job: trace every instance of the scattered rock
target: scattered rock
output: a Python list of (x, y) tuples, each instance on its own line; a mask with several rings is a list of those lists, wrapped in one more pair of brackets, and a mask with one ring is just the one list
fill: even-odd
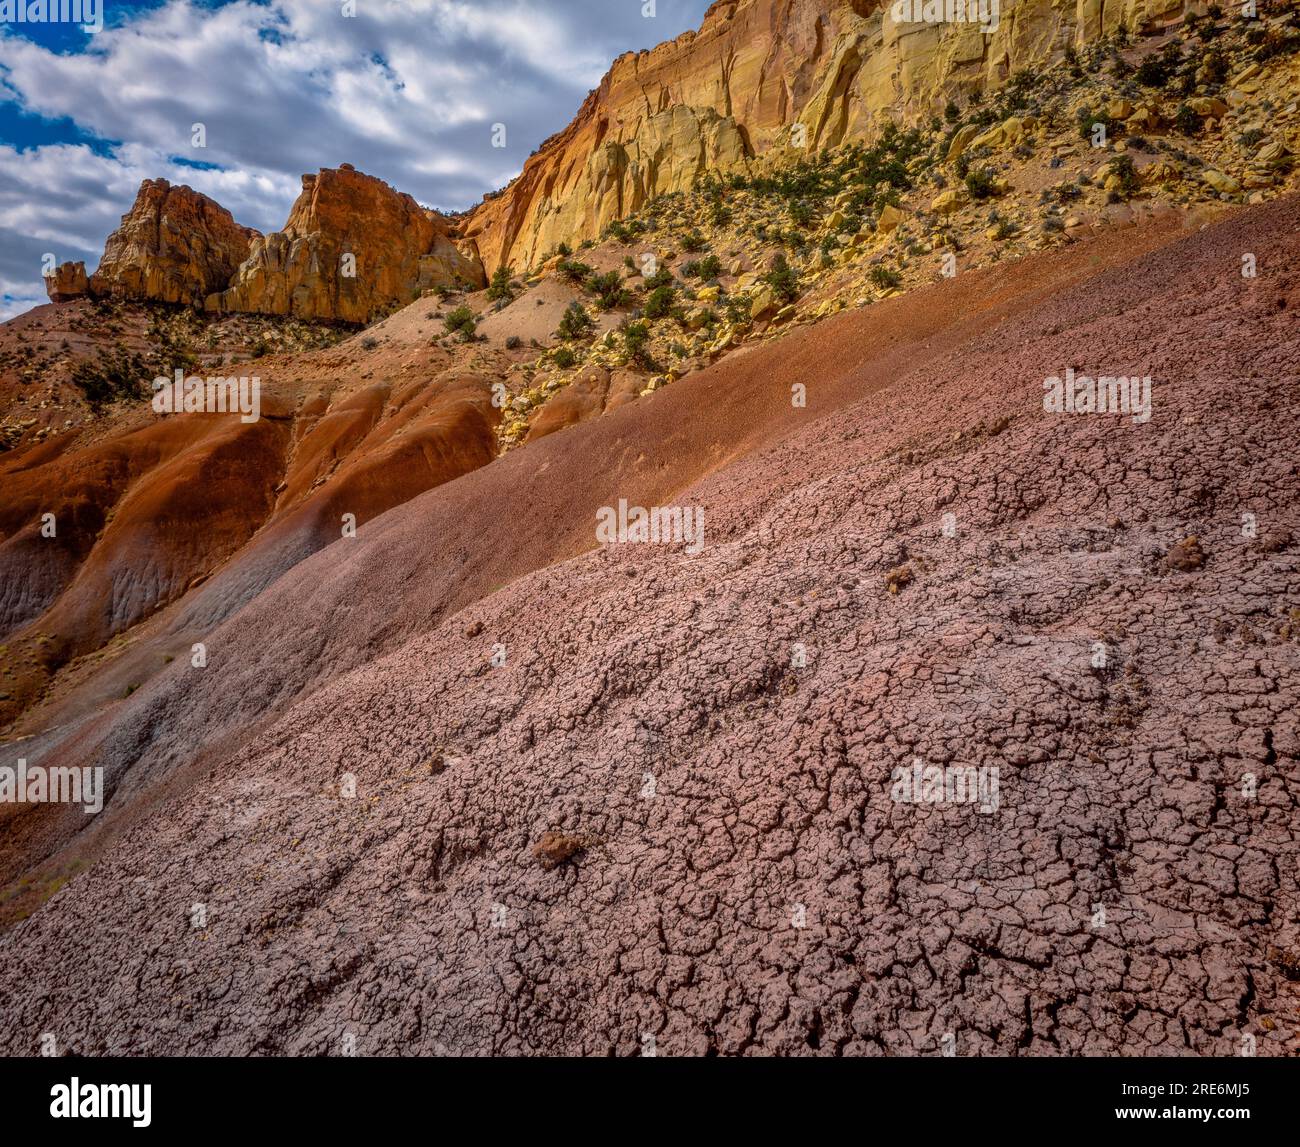
[(752, 321), (759, 321), (773, 310), (776, 304), (776, 297), (772, 288), (768, 284), (763, 284), (754, 291), (751, 299), (750, 316)]
[(1216, 97), (1196, 97), (1187, 101), (1188, 105), (1192, 111), (1203, 118), (1222, 118), (1228, 111), (1227, 103)]
[(587, 839), (555, 831), (546, 831), (533, 847), (532, 854), (544, 870), (550, 871), (586, 850), (588, 843)]
[(905, 219), (907, 215), (899, 208), (891, 204), (887, 204), (881, 209), (877, 224), (877, 231), (884, 234), (892, 233)]
[(1204, 566), (1206, 558), (1197, 536), (1191, 536), (1173, 545), (1164, 557), (1164, 564), (1169, 570), (1179, 572), (1192, 572), (1200, 569)]
[(1235, 179), (1216, 169), (1211, 168), (1205, 170), (1202, 174), (1203, 181), (1218, 192), (1226, 194), (1238, 194), (1241, 190), (1241, 184)]
[(939, 215), (950, 215), (956, 213), (966, 202), (966, 194), (960, 189), (949, 189), (942, 192), (930, 202), (930, 211)]
[(947, 154), (947, 160), (951, 162), (958, 158), (967, 148), (979, 133), (979, 127), (975, 124), (967, 124), (960, 128), (955, 134), (951, 140)]
[(886, 574), (885, 583), (888, 592), (895, 595), (914, 582), (914, 573), (910, 565), (902, 565), (892, 569)]

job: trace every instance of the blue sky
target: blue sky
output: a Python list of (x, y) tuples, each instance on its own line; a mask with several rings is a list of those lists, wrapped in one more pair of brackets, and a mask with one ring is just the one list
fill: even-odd
[[(191, 185), (228, 207), (239, 221), (267, 232), (282, 226), (304, 173), (348, 161), (436, 208), (463, 209), (510, 180), (541, 141), (567, 124), (618, 53), (653, 46), (698, 25), (711, 0), (656, 0), (648, 17), (643, 0), (350, 0), (355, 16), (344, 16), (344, 0), (103, 0), (103, 30), (91, 36), (69, 25), (0, 23), (0, 321), (44, 301), (41, 258), (83, 259), (93, 271), (105, 238), (131, 204), (141, 179), (159, 177)], [(492, 148), (492, 124), (505, 123), (507, 148)], [(194, 124), (206, 128), (206, 148), (193, 147)]]

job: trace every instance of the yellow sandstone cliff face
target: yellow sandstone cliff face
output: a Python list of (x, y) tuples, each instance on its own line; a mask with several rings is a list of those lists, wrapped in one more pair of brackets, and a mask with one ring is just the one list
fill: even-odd
[(82, 297), (88, 293), (89, 285), (83, 261), (62, 263), (52, 273), (44, 277), (48, 296), (52, 302), (63, 302)]
[(1125, 25), (1131, 29), (1172, 21), (1206, 6), (1198, 0), (1002, 0), (988, 35), (975, 23), (923, 22), (943, 7), (933, 3), (897, 13), (891, 0), (722, 0), (708, 11), (700, 28), (649, 51), (620, 56), (569, 127), (545, 143), (508, 188), (476, 208), (466, 228), (490, 272), (504, 262), (519, 268), (533, 266), (559, 243), (597, 239), (609, 221), (629, 215), (655, 195), (688, 189), (702, 170), (735, 167), (780, 147), (825, 148), (872, 134), (886, 118), (902, 123), (941, 112), (948, 100), (1002, 84), (1013, 71), (1034, 67)]
[[(143, 181), (133, 206), (107, 241), (98, 268), (87, 284), (92, 295), (177, 303), (200, 301), (209, 292), (225, 284), (260, 234), (236, 223), (228, 210), (187, 186), (173, 186), (165, 179)], [(47, 280), (47, 289), (69, 298), (81, 279), (74, 271), (82, 266), (74, 263), (72, 273), (61, 268), (53, 283)]]
[(345, 165), (303, 177), (303, 189), (283, 230), (257, 238), (226, 289), (209, 295), (205, 305), (209, 311), (244, 311), (312, 319), (364, 322), (417, 298), (423, 289), (447, 284), (478, 288), (485, 284), (483, 268), (472, 249), (463, 252), (452, 239), (447, 220), (381, 181)]
[[(653, 49), (619, 57), (568, 127), (545, 143), (509, 187), (483, 201), (455, 231), (447, 219), (348, 164), (307, 176), (284, 230), (264, 236), (236, 224), (225, 209), (189, 189), (147, 180), (88, 285), (91, 293), (174, 302), (201, 302), (211, 311), (242, 311), (364, 323), (436, 286), (482, 287), (489, 273), (504, 263), (524, 271), (561, 244), (597, 239), (611, 221), (630, 216), (656, 196), (690, 189), (701, 173), (747, 166), (778, 150), (827, 148), (875, 134), (887, 119), (901, 124), (942, 113), (948, 101), (1003, 84), (1014, 71), (1036, 67), (1125, 26), (1131, 30), (1171, 23), (1206, 7), (1205, 0), (1001, 0), (992, 19), (988, 0), (964, 0), (968, 20), (943, 19), (960, 0), (928, 0), (718, 0), (699, 27)], [(73, 298), (84, 289), (77, 264), (49, 276), (52, 298)]]

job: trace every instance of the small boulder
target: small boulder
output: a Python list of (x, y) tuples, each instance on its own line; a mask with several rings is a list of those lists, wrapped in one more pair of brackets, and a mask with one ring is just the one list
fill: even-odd
[(1201, 174), (1204, 182), (1216, 191), (1225, 194), (1238, 194), (1241, 190), (1241, 185), (1235, 178), (1210, 167)]
[(1182, 178), (1182, 171), (1174, 162), (1162, 156), (1146, 167), (1141, 173), (1141, 179), (1143, 183), (1148, 185), (1175, 182)]
[(546, 831), (533, 847), (532, 854), (544, 870), (550, 871), (584, 851), (588, 843), (585, 838), (554, 831)]
[(960, 189), (950, 189), (942, 192), (930, 202), (930, 211), (939, 215), (948, 215), (956, 213), (964, 203), (965, 197)]
[(752, 293), (750, 314), (752, 321), (758, 321), (774, 309), (776, 302), (775, 292), (768, 284), (762, 284)]
[(1164, 562), (1167, 569), (1177, 572), (1192, 572), (1200, 569), (1204, 566), (1206, 557), (1196, 536), (1191, 536), (1175, 544), (1165, 555)]
[(877, 232), (888, 234), (897, 228), (904, 220), (906, 216), (903, 211), (891, 204), (886, 204), (881, 210), (877, 223)]
[(979, 133), (979, 125), (967, 124), (958, 130), (951, 140), (947, 154), (947, 160), (951, 162), (957, 159), (967, 148)]
[(1189, 100), (1188, 105), (1197, 115), (1206, 118), (1220, 118), (1227, 114), (1228, 108), (1224, 101), (1215, 97), (1198, 97)]

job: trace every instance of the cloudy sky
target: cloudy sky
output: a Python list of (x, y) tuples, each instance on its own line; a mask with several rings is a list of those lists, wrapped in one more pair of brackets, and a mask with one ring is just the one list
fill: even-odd
[[(94, 35), (68, 25), (0, 23), (0, 321), (45, 300), (41, 258), (84, 259), (93, 271), (105, 238), (130, 206), (141, 179), (159, 176), (200, 189), (231, 210), (237, 220), (266, 232), (283, 225), (304, 173), (349, 162), (436, 208), (463, 209), (510, 180), (541, 141), (567, 124), (617, 53), (652, 46), (698, 25), (709, 0), (469, 0), (103, 0), (103, 29)], [(506, 148), (492, 147), (493, 124), (506, 124)], [(197, 122), (206, 129), (206, 148), (192, 146)]]

